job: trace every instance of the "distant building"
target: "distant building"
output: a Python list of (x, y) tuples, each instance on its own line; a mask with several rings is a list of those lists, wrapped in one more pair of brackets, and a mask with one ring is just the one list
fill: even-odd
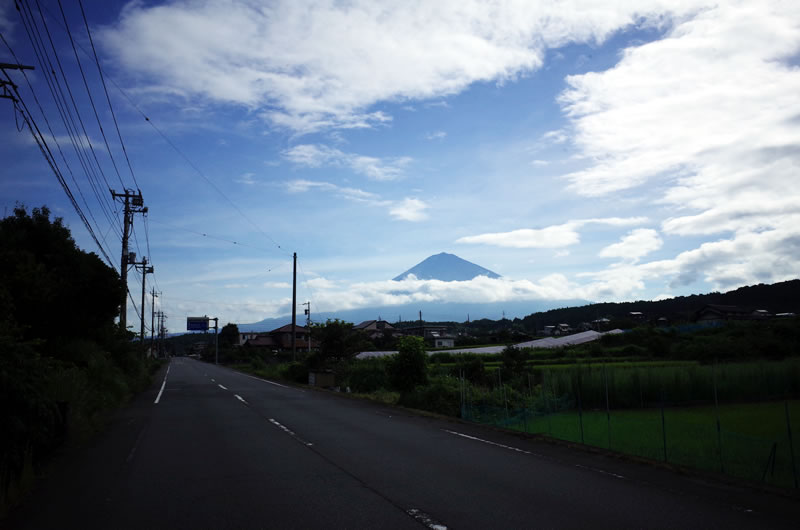
[(763, 320), (771, 318), (771, 313), (763, 309), (751, 309), (738, 306), (709, 304), (696, 312), (694, 320), (699, 323), (718, 323), (736, 320)]
[(387, 333), (393, 336), (399, 336), (403, 334), (388, 322), (384, 320), (369, 320), (360, 323), (360, 324), (353, 326), (353, 329), (363, 331), (370, 339), (383, 338)]
[(602, 318), (591, 321), (591, 329), (599, 332), (607, 330), (610, 324), (610, 320), (607, 318)]
[(643, 321), (646, 319), (645, 315), (641, 312), (635, 311), (633, 311), (628, 313), (628, 317), (632, 320), (639, 322), (639, 321)]
[(446, 326), (428, 325), (424, 324), (406, 328), (403, 331), (405, 335), (420, 336), (430, 343), (435, 347), (453, 347), (455, 344), (455, 337)]
[[(267, 333), (257, 333), (253, 338), (252, 334), (246, 334), (250, 337), (244, 342), (244, 346), (255, 347), (264, 347), (273, 349), (275, 351), (290, 351), (292, 348), (292, 325), (288, 324)], [(295, 346), (297, 350), (307, 350), (309, 347), (309, 339), (311, 348), (315, 349), (319, 347), (319, 342), (309, 337), (309, 332), (307, 328), (303, 326), (295, 326)]]

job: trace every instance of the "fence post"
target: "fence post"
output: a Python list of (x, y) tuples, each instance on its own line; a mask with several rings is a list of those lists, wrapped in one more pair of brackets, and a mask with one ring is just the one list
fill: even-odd
[(664, 400), (664, 390), (662, 386), (661, 393), (661, 414), (662, 430), (663, 452), (663, 457), (665, 462), (669, 461), (668, 460), (667, 455), (667, 447), (666, 436), (665, 423)]
[(716, 358), (712, 366), (712, 375), (714, 399), (715, 404), (716, 426), (717, 432), (720, 466), (721, 473), (725, 473), (724, 466), (723, 449), (722, 445), (721, 428), (719, 410), (717, 386), (716, 373)]
[(611, 442), (610, 419), (610, 405), (609, 398), (608, 379), (606, 369), (606, 365), (604, 362), (603, 367), (603, 371), (605, 387), (605, 391), (607, 414), (607, 425), (608, 445), (608, 449), (611, 450)]
[(498, 379), (502, 390), (502, 394), (505, 412), (505, 418), (507, 423), (509, 419), (508, 406), (508, 405), (506, 397), (505, 387), (502, 382), (501, 375), (501, 369), (498, 369)]
[(546, 378), (547, 372), (542, 370), (542, 393), (544, 397), (545, 410), (545, 414), (547, 418), (548, 424), (548, 435), (552, 436), (551, 410), (550, 405), (550, 400), (547, 393), (547, 383)]
[(581, 388), (581, 379), (580, 366), (578, 369), (576, 381), (577, 395), (578, 406), (581, 444), (584, 444), (584, 431), (582, 417), (582, 404), (580, 386)]
[(790, 455), (791, 453), (792, 470), (795, 488), (798, 488), (798, 484), (797, 467), (796, 468), (794, 449), (792, 436), (788, 399), (785, 402), (785, 413), (787, 429), (789, 439)]

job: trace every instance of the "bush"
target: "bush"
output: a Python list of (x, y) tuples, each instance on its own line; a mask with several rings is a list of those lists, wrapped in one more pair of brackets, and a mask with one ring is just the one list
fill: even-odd
[(418, 386), (411, 391), (402, 393), (399, 400), (399, 404), (406, 407), (418, 409), (455, 417), (461, 417), (461, 393), (460, 382), (455, 378), (447, 376), (433, 378), (429, 384), (422, 386)]
[(282, 377), (289, 381), (304, 384), (308, 384), (308, 374), (309, 370), (307, 364), (296, 362), (292, 362), (285, 366), (282, 371)]
[(360, 393), (368, 393), (389, 387), (389, 378), (387, 372), (387, 363), (385, 359), (379, 358), (373, 358), (371, 359), (355, 360), (349, 368), (348, 384), (352, 391)]
[(411, 391), (414, 387), (427, 384), (427, 354), (425, 350), (423, 338), (408, 336), (400, 339), (399, 352), (390, 359), (388, 369), (390, 381), (393, 388), (402, 392)]

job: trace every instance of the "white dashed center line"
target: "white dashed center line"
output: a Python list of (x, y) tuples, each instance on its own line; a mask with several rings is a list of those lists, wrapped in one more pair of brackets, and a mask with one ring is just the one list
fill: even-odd
[(229, 390), (226, 387), (220, 384), (218, 384), (219, 387), (224, 390)]

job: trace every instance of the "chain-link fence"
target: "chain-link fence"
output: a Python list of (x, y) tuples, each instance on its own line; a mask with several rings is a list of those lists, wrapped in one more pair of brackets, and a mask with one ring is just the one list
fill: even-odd
[(462, 417), (470, 421), (534, 433), (697, 469), (724, 473), (781, 487), (798, 488), (800, 449), (800, 359), (774, 362), (717, 364), (675, 363), (648, 366), (644, 363), (592, 364), (533, 368), (522, 374), (505, 374), (501, 368), (489, 373), (482, 385), (471, 384), (463, 377), (461, 401)]

